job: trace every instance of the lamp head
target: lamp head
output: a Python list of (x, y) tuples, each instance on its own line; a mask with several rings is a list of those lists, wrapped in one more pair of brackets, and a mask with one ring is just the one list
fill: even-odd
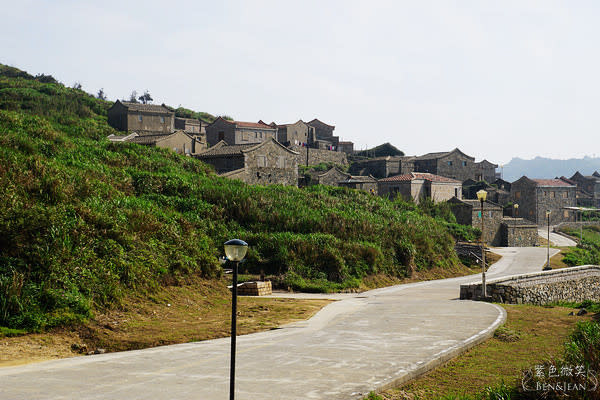
[(520, 208), (519, 207), (519, 204), (516, 204), (516, 203), (512, 206), (516, 209)]
[(225, 254), (228, 260), (236, 262), (242, 261), (247, 252), (248, 247), (247, 243), (239, 239), (233, 239), (224, 243)]
[(546, 210), (546, 217), (549, 217), (551, 214), (551, 210)]
[(486, 201), (487, 195), (487, 191), (483, 190), (479, 190), (476, 194), (479, 201), (480, 200), (482, 202)]

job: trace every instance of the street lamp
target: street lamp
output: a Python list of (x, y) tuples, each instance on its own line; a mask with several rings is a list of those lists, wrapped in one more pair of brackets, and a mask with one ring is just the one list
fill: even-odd
[(484, 299), (487, 297), (486, 286), (485, 274), (486, 266), (485, 258), (484, 237), (484, 203), (487, 197), (487, 193), (484, 189), (477, 191), (477, 197), (480, 202), (481, 206), (481, 241), (482, 263), (482, 295)]
[(232, 305), (231, 332), (231, 352), (230, 375), (230, 400), (234, 400), (235, 376), (236, 335), (237, 298), (237, 279), (239, 262), (242, 261), (246, 254), (248, 247), (247, 243), (239, 239), (232, 239), (223, 244), (227, 260), (233, 263)]
[(516, 243), (515, 231), (516, 229), (516, 219), (515, 215), (517, 214), (519, 205), (516, 202), (513, 206), (513, 243), (517, 244)]
[(542, 269), (545, 270), (551, 270), (550, 261), (549, 251), (550, 247), (550, 218), (551, 212), (550, 210), (546, 210), (547, 224), (547, 261), (546, 266)]

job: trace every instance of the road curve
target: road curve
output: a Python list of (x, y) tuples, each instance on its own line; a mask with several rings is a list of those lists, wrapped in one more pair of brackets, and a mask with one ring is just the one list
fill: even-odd
[[(351, 298), (330, 304), (308, 321), (289, 325), (277, 330), (238, 337), (236, 398), (241, 400), (268, 399), (360, 399), (371, 390), (383, 388), (408, 379), (456, 355), (489, 336), (505, 319), (504, 309), (493, 304), (458, 300), (459, 284), (479, 280), (479, 275), (402, 285), (365, 292)], [(0, 399), (22, 400), (47, 399), (223, 399), (228, 397), (229, 361), (229, 338), (142, 350), (57, 360), (17, 367), (0, 368)], [(489, 278), (541, 270), (547, 253), (545, 248), (504, 248), (499, 251), (504, 257), (489, 269)]]
[[(565, 236), (559, 234), (553, 231), (551, 226), (550, 235), (550, 241), (553, 245), (561, 247), (572, 247), (577, 246), (577, 242)], [(548, 234), (547, 227), (538, 228), (538, 235), (546, 240), (548, 238)]]

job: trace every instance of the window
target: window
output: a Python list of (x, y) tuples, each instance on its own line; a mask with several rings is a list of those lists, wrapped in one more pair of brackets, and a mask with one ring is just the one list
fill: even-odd
[(285, 156), (278, 156), (277, 161), (276, 167), (281, 169), (285, 168), (286, 161)]
[(569, 212), (566, 210), (564, 210), (563, 213), (564, 218), (568, 218), (569, 216)]
[(222, 131), (218, 132), (218, 141), (224, 140), (224, 133), (225, 132)]
[(247, 141), (249, 140), (249, 136), (247, 132), (242, 132), (242, 141)]
[(263, 168), (267, 167), (267, 161), (266, 156), (262, 155), (259, 155), (256, 157), (257, 161), (257, 167), (259, 168)]
[(515, 193), (515, 197), (516, 199), (520, 199), (521, 197), (521, 193), (520, 191), (516, 191)]
[(556, 197), (556, 192), (554, 191), (551, 192), (551, 197), (554, 198)]
[(165, 119), (164, 116), (162, 116), (160, 117), (160, 121), (163, 125), (165, 123)]
[(453, 164), (452, 161), (447, 161), (447, 165), (450, 166), (454, 165)]
[(138, 121), (141, 122), (142, 122), (142, 115), (140, 115), (142, 114), (138, 115)]
[(467, 162), (466, 161), (462, 161), (462, 166), (465, 167), (467, 166)]
[(565, 198), (569, 198), (568, 193), (569, 192), (563, 192), (563, 197)]

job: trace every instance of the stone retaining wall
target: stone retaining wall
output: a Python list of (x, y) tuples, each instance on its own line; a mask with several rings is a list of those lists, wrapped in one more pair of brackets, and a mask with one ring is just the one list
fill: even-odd
[[(507, 277), (488, 281), (486, 286), (487, 296), (486, 300), (503, 303), (514, 304), (529, 304), (542, 305), (560, 301), (579, 302), (586, 300), (600, 301), (600, 266), (584, 266), (532, 273)], [(482, 300), (481, 282), (477, 283), (463, 284), (460, 288), (460, 299), (469, 300)]]
[(246, 282), (238, 285), (238, 295), (257, 296), (268, 295), (272, 294), (272, 286), (271, 281), (253, 281), (251, 282)]

